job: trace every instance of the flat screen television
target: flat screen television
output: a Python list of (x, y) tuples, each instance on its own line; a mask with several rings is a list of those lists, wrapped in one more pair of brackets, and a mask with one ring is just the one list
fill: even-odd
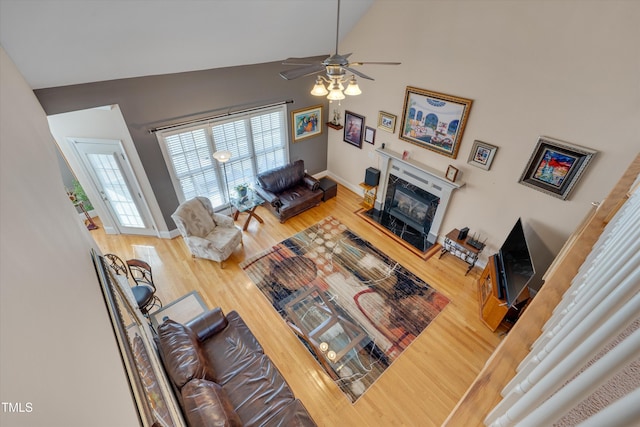
[(496, 267), (499, 273), (499, 298), (506, 300), (509, 307), (513, 306), (521, 292), (527, 287), (535, 272), (530, 251), (525, 237), (521, 219), (520, 217), (504, 242), (495, 258), (497, 263)]

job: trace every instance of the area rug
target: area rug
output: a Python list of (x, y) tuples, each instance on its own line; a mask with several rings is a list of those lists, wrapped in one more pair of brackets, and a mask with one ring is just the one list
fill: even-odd
[(329, 375), (352, 402), (356, 401), (383, 373), (446, 306), (449, 300), (405, 268), (369, 243), (350, 231), (339, 220), (328, 216), (319, 223), (248, 259), (240, 265)]

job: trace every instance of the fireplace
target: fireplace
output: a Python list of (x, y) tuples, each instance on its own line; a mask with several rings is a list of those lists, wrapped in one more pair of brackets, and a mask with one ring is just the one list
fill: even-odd
[(403, 182), (401, 185), (399, 179), (397, 179), (393, 189), (393, 195), (388, 203), (385, 202), (385, 210), (393, 217), (418, 231), (424, 235), (428, 235), (439, 202), (439, 198), (418, 188), (410, 188), (410, 184)]
[(388, 149), (378, 148), (374, 150), (379, 154), (380, 158), (381, 179), (378, 194), (383, 196), (382, 200), (377, 200), (374, 208), (366, 212), (367, 216), (419, 250), (424, 252), (437, 242), (444, 215), (453, 191), (465, 185), (460, 180), (453, 182), (446, 179), (443, 172), (411, 159), (403, 159), (401, 154)]

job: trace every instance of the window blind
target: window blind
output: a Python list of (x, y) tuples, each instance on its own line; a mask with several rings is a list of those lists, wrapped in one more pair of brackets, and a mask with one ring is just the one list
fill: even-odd
[[(204, 196), (210, 199), (214, 207), (222, 207), (226, 202), (226, 184), (231, 195), (235, 186), (245, 183), (253, 186), (258, 173), (286, 164), (287, 160), (287, 144), (286, 105), (254, 111), (241, 117), (228, 117), (214, 121), (198, 123), (185, 128), (180, 128), (158, 133), (158, 139), (180, 202), (199, 196)], [(213, 159), (213, 153), (228, 149), (232, 154), (231, 159), (223, 166)]]

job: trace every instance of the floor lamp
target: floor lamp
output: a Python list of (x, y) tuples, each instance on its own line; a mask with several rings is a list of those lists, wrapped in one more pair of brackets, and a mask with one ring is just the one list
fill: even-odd
[(213, 158), (215, 158), (218, 162), (222, 163), (223, 168), (223, 172), (225, 184), (225, 189), (226, 193), (225, 198), (225, 202), (230, 203), (228, 184), (226, 170), (226, 164), (230, 159), (232, 155), (231, 151), (224, 150), (222, 151), (218, 151), (213, 154)]

